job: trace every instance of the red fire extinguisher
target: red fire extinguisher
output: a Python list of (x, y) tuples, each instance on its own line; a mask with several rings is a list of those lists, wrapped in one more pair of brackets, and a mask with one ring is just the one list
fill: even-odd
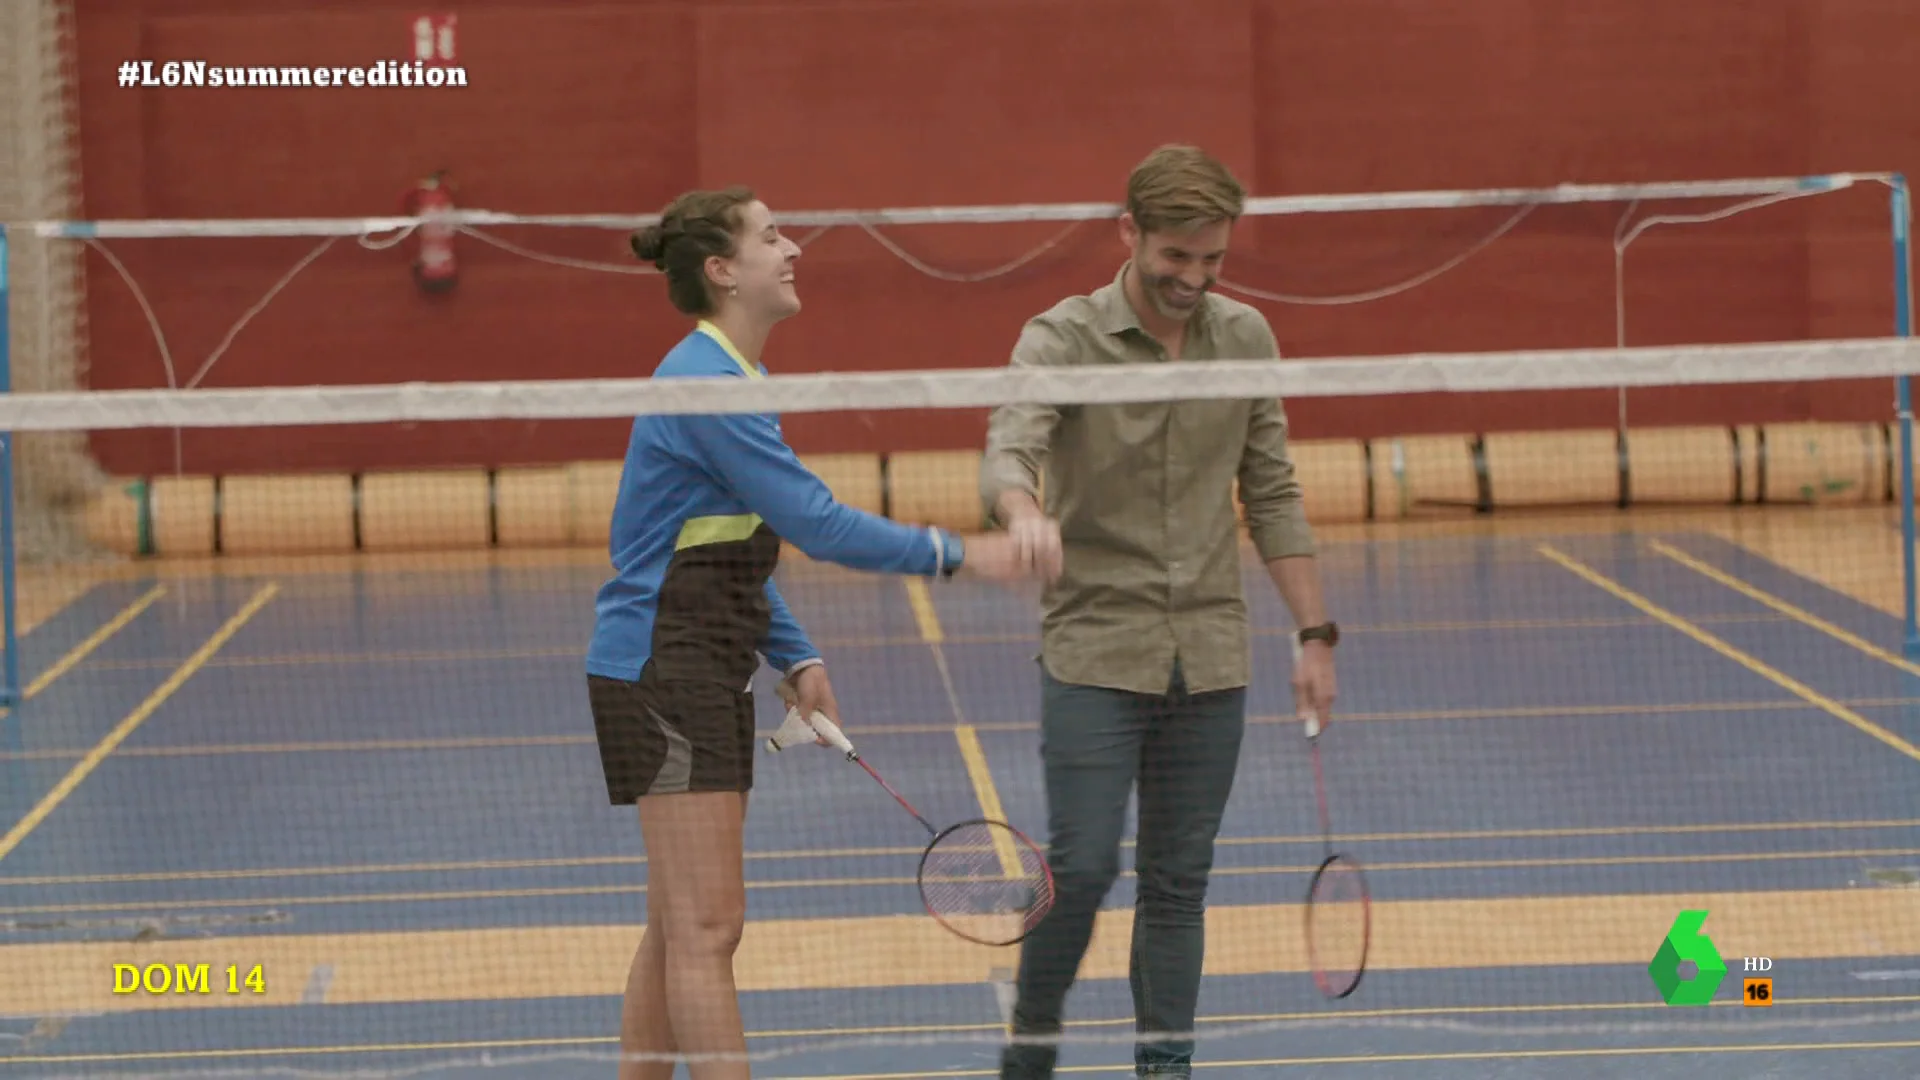
[[(418, 245), (413, 266), (413, 275), (419, 287), (428, 293), (441, 293), (453, 288), (459, 276), (453, 245), (455, 228), (451, 223), (429, 221), (420, 225), (417, 231)], [(432, 213), (451, 211), (455, 208), (452, 183), (445, 169), (434, 172), (410, 188), (403, 197), (403, 210), (408, 216), (423, 217)]]

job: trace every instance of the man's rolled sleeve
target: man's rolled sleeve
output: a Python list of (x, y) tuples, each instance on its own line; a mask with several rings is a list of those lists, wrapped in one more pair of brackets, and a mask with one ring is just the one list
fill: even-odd
[(1303, 490), (1287, 452), (1287, 423), (1282, 405), (1274, 398), (1253, 403), (1247, 440), (1238, 472), (1239, 487), (1252, 540), (1263, 559), (1315, 554), (1315, 544), (1305, 511)]
[[(1057, 407), (1043, 403), (1012, 403), (996, 407), (991, 414), (979, 477), (979, 490), (987, 520), (998, 521), (999, 499), (1008, 491), (1021, 491), (1038, 499), (1039, 478), (1048, 454), (1052, 434), (1060, 415)], [(1065, 362), (1066, 342), (1056, 327), (1039, 317), (1027, 322), (1014, 348), (1009, 366), (1013, 368), (1057, 366)]]
[[(1250, 536), (1263, 559), (1311, 555), (1317, 550), (1305, 511), (1304, 492), (1288, 453), (1288, 427), (1283, 405), (1277, 398), (1254, 401), (1238, 475), (1241, 499), (1245, 508)], [(1249, 338), (1247, 356), (1281, 358), (1277, 341), (1265, 319), (1253, 319), (1244, 326)]]

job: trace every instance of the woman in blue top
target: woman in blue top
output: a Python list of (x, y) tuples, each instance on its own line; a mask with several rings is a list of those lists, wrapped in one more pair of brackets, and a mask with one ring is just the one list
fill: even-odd
[[(974, 574), (995, 578), (1058, 574), (1057, 566), (1029, 566), (1003, 533), (962, 539), (941, 530), (904, 525), (842, 505), (788, 447), (772, 414), (695, 415), (641, 416), (633, 425), (611, 527), (610, 548), (615, 574), (598, 593), (595, 632), (586, 662), (592, 711), (609, 796), (614, 805), (637, 804), (648, 861), (647, 924), (627, 985), (622, 1021), (622, 1080), (670, 1080), (676, 1055), (688, 1056), (694, 1080), (731, 1080), (750, 1076), (733, 977), (733, 957), (744, 923), (743, 823), (753, 767), (755, 712), (748, 688), (762, 656), (790, 682), (805, 716), (817, 709), (840, 721), (825, 665), (771, 579), (784, 540), (811, 557), (858, 569), (928, 576)], [(634, 253), (664, 272), (674, 307), (701, 321), (656, 368), (656, 375), (756, 379), (766, 374), (759, 359), (773, 326), (801, 310), (793, 279), (799, 247), (780, 234), (767, 207), (744, 188), (683, 194), (631, 242)]]

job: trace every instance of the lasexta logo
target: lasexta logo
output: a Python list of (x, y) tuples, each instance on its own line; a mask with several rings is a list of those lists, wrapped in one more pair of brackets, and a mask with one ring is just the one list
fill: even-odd
[[(1727, 970), (1724, 961), (1710, 938), (1701, 931), (1709, 912), (1702, 910), (1682, 911), (1674, 922), (1647, 970), (1667, 1005), (1706, 1005), (1710, 1003)], [(1695, 969), (1691, 978), (1683, 977), (1681, 965), (1691, 961)]]

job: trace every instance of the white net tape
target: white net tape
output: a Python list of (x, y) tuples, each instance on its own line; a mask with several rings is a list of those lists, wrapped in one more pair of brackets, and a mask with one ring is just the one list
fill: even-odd
[(1000, 368), (972, 370), (809, 373), (747, 381), (688, 378), (568, 380), (279, 388), (111, 391), (0, 396), (0, 428), (29, 431), (483, 420), (616, 418), (633, 415), (990, 407), (1007, 402), (1091, 403), (1353, 396), (1429, 392), (1528, 391), (1878, 378), (1920, 374), (1920, 339), (1889, 338), (1840, 341), (1403, 356), (1326, 360), (1226, 360), (1092, 370)]
[[(1564, 184), (1551, 187), (1256, 197), (1246, 201), (1247, 216), (1611, 202), (1811, 195), (1847, 189), (1858, 183), (1892, 183), (1893, 173), (1831, 173), (1819, 176), (1627, 184)], [(186, 236), (353, 236), (413, 227), (427, 219), (411, 217), (326, 218), (75, 222), (45, 221), (30, 223), (36, 235), (81, 238), (152, 238)], [(1083, 221), (1115, 218), (1123, 208), (1111, 203), (1067, 203), (799, 211), (781, 212), (781, 221), (792, 226), (983, 224), (1028, 221)], [(657, 222), (658, 214), (529, 215), (473, 210), (453, 212), (436, 219), (467, 225), (525, 224), (625, 230)]]

